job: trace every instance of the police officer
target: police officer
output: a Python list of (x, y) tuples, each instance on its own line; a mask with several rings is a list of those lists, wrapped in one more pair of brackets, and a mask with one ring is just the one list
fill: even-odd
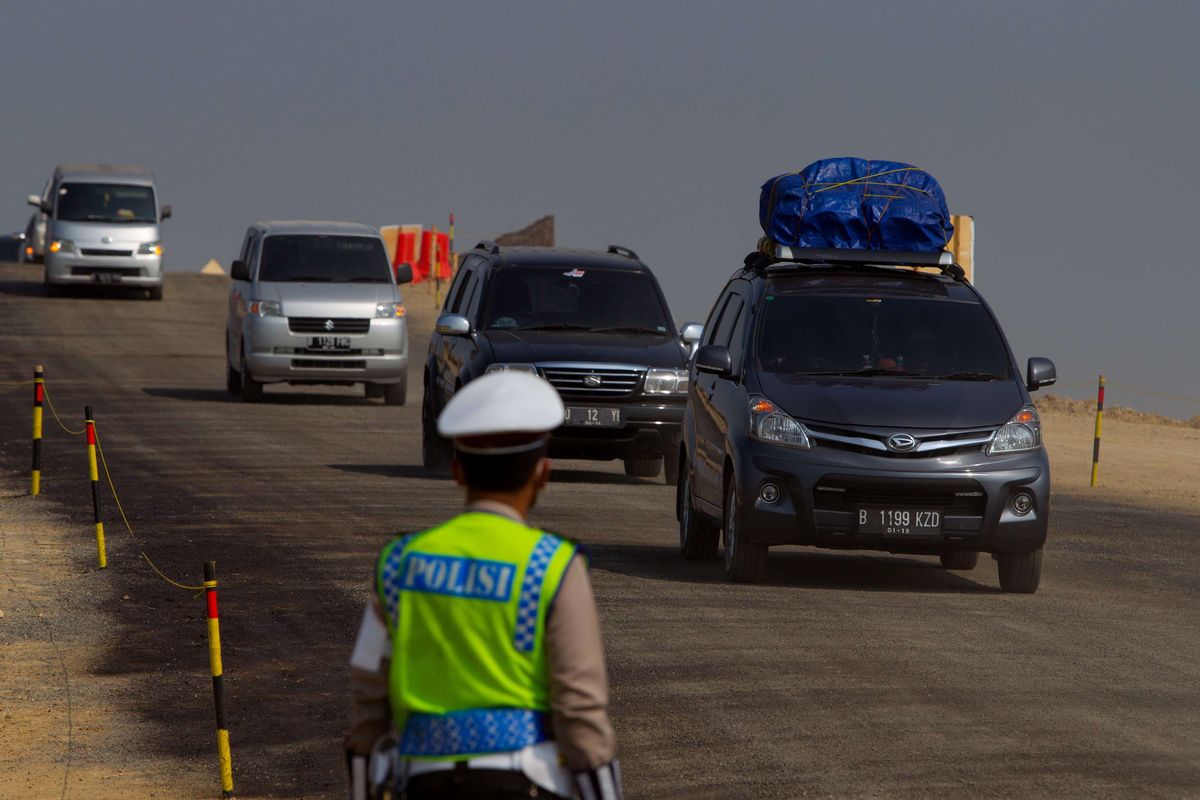
[[(393, 540), (380, 552), (372, 591), (351, 657), (352, 711), (346, 742), (352, 797), (458, 798), (577, 797), (586, 800), (621, 800), (622, 790), (613, 734), (607, 713), (607, 683), (598, 621), (585, 560), (572, 541), (527, 525), (526, 516), (549, 479), (548, 433), (562, 423), (565, 410), (556, 391), (540, 377), (508, 371), (483, 376), (456, 393), (438, 420), (438, 432), (454, 442), (453, 476), (466, 490), (466, 511), (441, 525)], [(384, 739), (394, 722), (398, 742)]]

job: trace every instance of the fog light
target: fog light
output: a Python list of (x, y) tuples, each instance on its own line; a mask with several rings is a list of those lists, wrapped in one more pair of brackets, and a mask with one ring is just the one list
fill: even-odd
[(780, 491), (778, 486), (772, 483), (765, 483), (760, 490), (760, 497), (765, 503), (772, 504), (778, 501), (780, 495)]
[(1011, 504), (1012, 510), (1017, 514), (1023, 516), (1027, 514), (1032, 510), (1034, 503), (1033, 496), (1026, 492), (1019, 492), (1012, 497)]

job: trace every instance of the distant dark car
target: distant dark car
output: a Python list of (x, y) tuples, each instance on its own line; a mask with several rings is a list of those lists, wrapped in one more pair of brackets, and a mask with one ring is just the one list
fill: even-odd
[[(613, 246), (606, 252), (540, 247), (503, 247), (483, 241), (467, 255), (448, 292), (433, 335), (424, 372), (423, 461), (428, 470), (445, 469), (451, 456), (449, 444), (436, 433), (436, 419), (452, 395), (471, 380), (493, 370), (519, 370), (542, 376), (558, 390), (568, 411), (564, 424), (551, 438), (550, 455), (560, 458), (602, 460), (623, 459), (626, 475), (653, 478), (666, 468), (666, 481), (675, 483), (680, 428), (687, 390), (688, 327), (677, 333), (661, 289), (647, 266), (630, 250)], [(698, 337), (699, 325), (690, 326)]]
[[(1050, 470), (1030, 392), (1055, 381), (1054, 365), (1047, 359), (1030, 358), (1024, 380), (991, 310), (957, 267), (934, 255), (861, 251), (793, 251), (785, 249), (772, 256), (756, 254), (729, 280), (712, 310), (693, 361), (677, 505), (682, 553), (687, 558), (715, 557), (723, 533), (726, 572), (734, 581), (763, 579), (769, 545), (792, 544), (937, 555), (948, 569), (972, 569), (981, 551), (996, 556), (1002, 589), (1032, 593), (1038, 586), (1049, 515)], [(907, 266), (942, 267), (943, 274), (922, 273)]]
[(15, 232), (0, 237), (0, 262), (18, 262), (22, 260), (22, 250), (24, 246), (25, 238), (24, 234), (20, 232)]

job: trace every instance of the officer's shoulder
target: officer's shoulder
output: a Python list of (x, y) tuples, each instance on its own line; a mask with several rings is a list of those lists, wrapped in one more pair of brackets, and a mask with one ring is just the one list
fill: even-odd
[(590, 567), (591, 561), (591, 554), (587, 547), (582, 542), (553, 530), (540, 528), (541, 533), (553, 536), (561, 541), (561, 543), (573, 548), (574, 554), (581, 556), (584, 562), (585, 566)]

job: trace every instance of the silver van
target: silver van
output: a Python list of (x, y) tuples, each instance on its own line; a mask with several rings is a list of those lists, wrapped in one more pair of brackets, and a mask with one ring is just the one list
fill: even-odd
[(264, 383), (347, 385), (363, 383), (368, 397), (383, 397), (387, 405), (404, 405), (407, 394), (408, 341), (403, 301), (397, 283), (412, 281), (411, 266), (402, 263), (394, 272), (378, 232), (371, 227), (345, 222), (257, 222), (247, 230), (238, 260), (232, 261), (226, 332), (227, 390), (248, 403), (262, 399)]
[(46, 215), (44, 271), (47, 294), (56, 294), (62, 286), (83, 284), (110, 285), (147, 289), (151, 300), (161, 300), (163, 292), (162, 247), (159, 223), (171, 215), (171, 206), (159, 206), (153, 175), (141, 166), (98, 164), (64, 164), (57, 167), (41, 196), (29, 195), (28, 202)]

